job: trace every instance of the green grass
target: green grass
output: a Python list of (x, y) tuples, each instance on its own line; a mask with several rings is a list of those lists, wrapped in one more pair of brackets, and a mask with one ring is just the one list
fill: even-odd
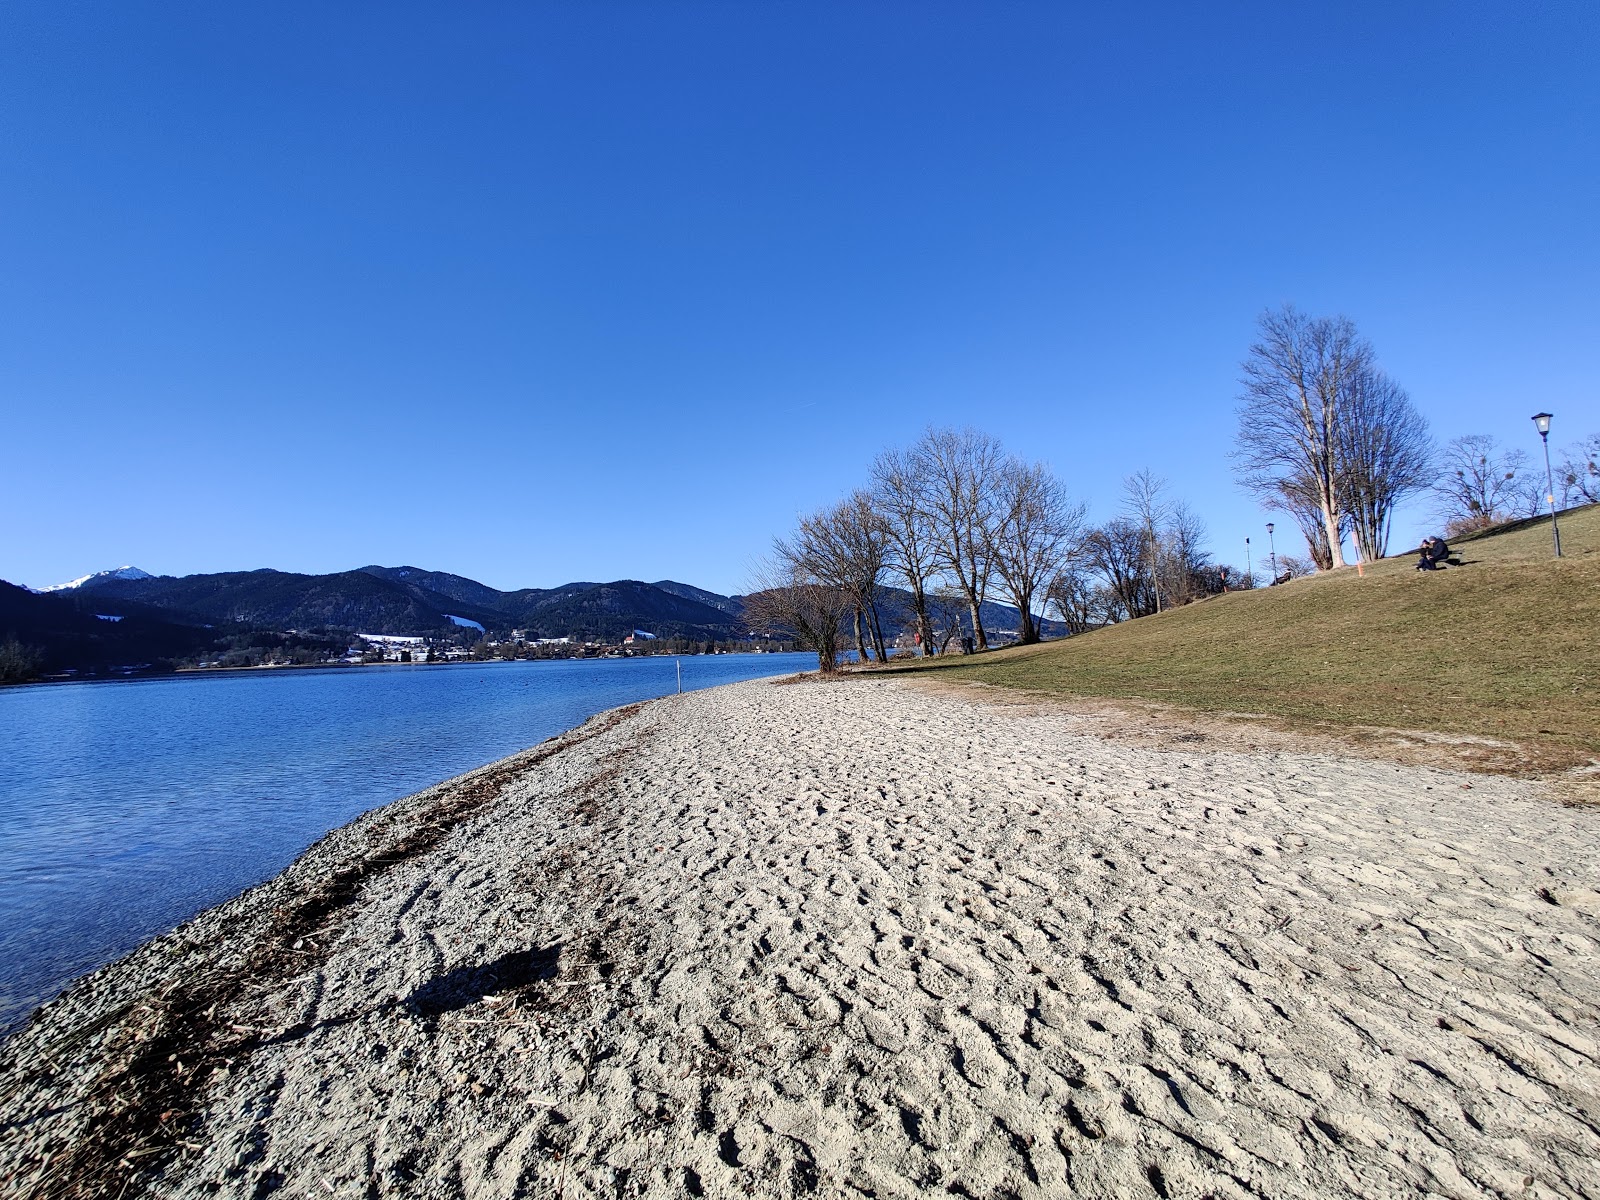
[(1295, 726), (1380, 727), (1485, 736), (1517, 743), (1517, 750), (1488, 765), (1511, 769), (1552, 769), (1584, 762), (1600, 753), (1600, 504), (1562, 514), (1563, 559), (1553, 559), (1548, 518), (1453, 542), (1464, 565), (1432, 573), (1415, 571), (1413, 554), (1304, 579), (1278, 587), (1222, 596), (1075, 638), (979, 655), (894, 664), (889, 669), (1052, 696), (1103, 697), (1155, 702), (1208, 712), (1267, 715)]

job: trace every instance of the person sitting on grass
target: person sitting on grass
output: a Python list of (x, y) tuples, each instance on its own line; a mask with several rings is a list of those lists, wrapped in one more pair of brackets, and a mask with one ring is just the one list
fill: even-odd
[(1430, 536), (1423, 541), (1420, 548), (1420, 556), (1417, 566), (1417, 570), (1437, 570), (1448, 558), (1450, 551), (1444, 539)]

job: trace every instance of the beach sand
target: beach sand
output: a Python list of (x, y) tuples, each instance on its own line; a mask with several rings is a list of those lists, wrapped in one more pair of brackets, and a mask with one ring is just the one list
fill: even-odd
[(1584, 1196), (1600, 1196), (1600, 810), (1560, 806), (1542, 784), (1326, 753), (1236, 749), (1199, 731), (1143, 741), (1103, 736), (1104, 718), (993, 704), (870, 678), (739, 684), (616, 711), (542, 747), (373, 813), (327, 838), (282, 876), (88, 978), (0, 1048), (0, 1189), (8, 1195), (459, 1197), (592, 1196)]

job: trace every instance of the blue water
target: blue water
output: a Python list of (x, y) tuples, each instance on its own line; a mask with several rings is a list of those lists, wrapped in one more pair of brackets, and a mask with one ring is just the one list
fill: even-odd
[[(604, 709), (676, 691), (676, 659), (649, 658), (284, 671), (0, 689), (0, 1032), (10, 1028), (75, 977), (126, 953), (139, 943), (277, 873), (320, 836), (369, 809), (537, 743)], [(814, 655), (689, 656), (681, 660), (684, 690), (815, 667)]]

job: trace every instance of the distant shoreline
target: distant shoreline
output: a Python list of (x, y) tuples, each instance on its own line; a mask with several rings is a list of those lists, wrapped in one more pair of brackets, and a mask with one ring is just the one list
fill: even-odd
[(116, 675), (88, 675), (69, 678), (53, 677), (0, 684), (0, 690), (66, 684), (105, 683), (126, 683), (183, 677), (378, 668), (427, 668), (506, 665), (514, 663), (616, 661), (635, 659), (716, 658), (779, 654), (785, 651), (759, 651), (726, 651), (709, 654), (640, 653), (609, 655), (567, 655), (520, 659), (442, 659), (431, 662), (381, 662), (363, 663), (339, 662), (249, 665), (218, 667), (178, 667), (170, 671), (135, 673)]

